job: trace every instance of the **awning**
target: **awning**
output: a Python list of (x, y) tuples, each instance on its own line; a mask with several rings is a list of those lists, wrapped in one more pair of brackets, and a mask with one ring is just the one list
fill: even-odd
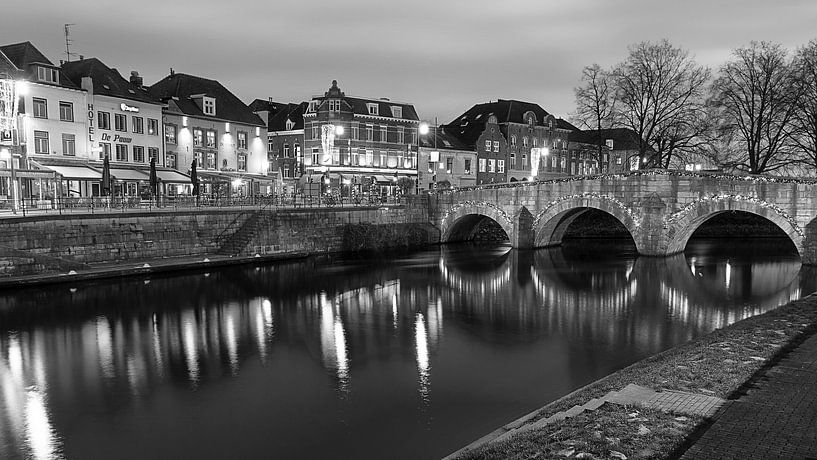
[(125, 181), (149, 181), (149, 175), (139, 170), (132, 169), (114, 168), (113, 167), (109, 169), (111, 174), (116, 180)]
[(212, 182), (230, 182), (233, 178), (229, 176), (213, 171), (203, 171), (197, 170), (197, 177), (201, 180)]
[[(36, 170), (24, 169), (15, 169), (15, 176), (18, 178), (45, 179), (54, 179), (57, 177), (53, 171)], [(0, 169), (0, 177), (11, 177), (11, 169)]]
[(173, 183), (192, 184), (190, 177), (186, 175), (176, 171), (170, 170), (163, 170), (157, 169), (156, 171), (157, 179), (162, 182), (169, 183)]
[(62, 176), (64, 179), (71, 180), (101, 180), (101, 172), (85, 166), (62, 166), (42, 165), (43, 168), (51, 170)]
[(376, 182), (379, 183), (393, 183), (393, 175), (392, 177), (381, 175), (375, 175), (374, 177)]

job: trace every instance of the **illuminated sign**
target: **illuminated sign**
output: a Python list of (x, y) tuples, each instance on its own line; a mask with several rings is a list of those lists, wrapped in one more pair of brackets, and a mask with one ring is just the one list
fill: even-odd
[(139, 112), (140, 110), (138, 107), (130, 106), (124, 103), (120, 103), (120, 108), (122, 111), (129, 112)]

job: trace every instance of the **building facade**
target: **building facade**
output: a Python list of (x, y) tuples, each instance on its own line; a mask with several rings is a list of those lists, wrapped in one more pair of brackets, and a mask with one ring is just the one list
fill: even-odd
[(413, 105), (389, 100), (346, 96), (337, 85), (337, 81), (333, 81), (328, 91), (322, 95), (313, 97), (307, 106), (304, 114), (303, 171), (300, 181), (301, 188), (314, 195), (316, 182), (321, 182), (320, 191), (351, 197), (358, 194), (391, 195), (415, 189), (417, 178), (417, 148), (419, 120)]
[(453, 187), (464, 187), (476, 185), (477, 179), (477, 156), (475, 151), (469, 149), (455, 137), (447, 134), (442, 127), (431, 127), (427, 135), (420, 135), (420, 146), (418, 158), (418, 191), (438, 190)]
[(308, 106), (306, 102), (298, 104), (291, 103), (285, 105), (278, 111), (270, 117), (268, 127), (268, 151), (271, 170), (279, 173), (282, 181), (282, 194), (291, 195), (296, 192), (298, 180), (303, 173), (304, 120), (303, 116)]
[[(162, 118), (164, 130), (165, 166), (190, 174), (193, 161), (196, 161), (197, 176), (202, 186), (199, 193), (214, 196), (228, 196), (272, 193), (274, 178), (267, 175), (268, 165), (266, 144), (267, 130), (265, 123), (244, 103), (217, 81), (189, 75), (171, 72), (167, 77), (148, 88), (149, 94), (166, 105)], [(177, 193), (189, 193), (189, 186), (178, 188)]]

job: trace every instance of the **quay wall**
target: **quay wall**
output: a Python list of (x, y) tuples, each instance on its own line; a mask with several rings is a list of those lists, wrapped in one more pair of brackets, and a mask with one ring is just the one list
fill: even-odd
[(185, 211), (162, 211), (27, 217), (0, 219), (0, 276), (15, 276), (48, 273), (66, 273), (70, 270), (78, 271), (97, 263), (148, 261), (154, 259), (212, 254), (216, 253), (232, 240), (243, 234), (234, 253), (238, 255), (324, 253), (434, 243), (439, 242), (439, 232), (428, 224), (427, 214), (421, 207), (399, 206), (398, 207), (322, 208), (275, 210), (224, 210), (204, 209)]

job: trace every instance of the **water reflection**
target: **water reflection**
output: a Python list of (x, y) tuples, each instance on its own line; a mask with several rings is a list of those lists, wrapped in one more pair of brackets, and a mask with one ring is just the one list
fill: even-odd
[[(332, 453), (355, 457), (382, 457), (379, 446), (406, 457), (442, 455), (507, 420), (624, 365), (743, 318), (763, 312), (814, 289), (810, 269), (801, 268), (796, 257), (715, 255), (705, 250), (667, 258), (637, 257), (630, 249), (600, 250), (585, 244), (553, 250), (517, 251), (504, 247), (454, 247), (402, 256), (392, 261), (316, 259), (285, 265), (153, 279), (77, 285), (67, 298), (63, 287), (26, 291), (0, 299), (0, 381), (0, 457), (25, 456), (34, 458), (87, 457), (107, 441), (114, 450), (119, 436), (162, 453), (180, 445), (170, 433), (140, 429), (184, 413), (214, 410), (228, 400), (230, 408), (206, 417), (186, 418), (182, 457), (216, 457), (243, 448), (246, 452), (306, 458)], [(225, 453), (194, 440), (215, 438), (234, 449)], [(266, 431), (279, 433), (281, 439), (269, 440)]]

